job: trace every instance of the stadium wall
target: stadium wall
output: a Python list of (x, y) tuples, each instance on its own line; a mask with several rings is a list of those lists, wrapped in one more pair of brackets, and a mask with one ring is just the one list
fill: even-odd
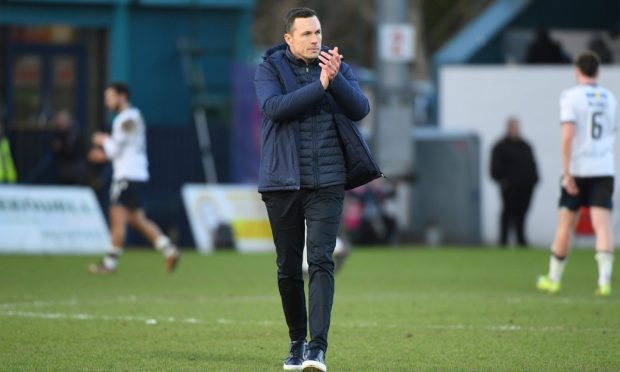
[[(484, 242), (494, 244), (498, 238), (498, 223), (501, 204), (498, 186), (492, 182), (489, 173), (490, 152), (493, 145), (503, 134), (507, 117), (513, 115), (520, 117), (523, 135), (533, 148), (541, 179), (535, 191), (527, 222), (530, 244), (546, 247), (551, 244), (557, 220), (557, 202), (559, 195), (559, 179), (561, 172), (559, 115), (559, 96), (562, 90), (575, 85), (574, 71), (572, 67), (480, 66), (445, 66), (440, 71), (439, 123), (444, 130), (473, 130), (480, 134), (481, 145), (480, 159), (481, 173), (482, 232)], [(603, 67), (600, 82), (620, 98), (620, 67)], [(620, 241), (620, 218), (615, 211), (613, 224), (617, 241)], [(619, 205), (620, 195), (617, 181), (613, 204)], [(620, 142), (616, 147), (616, 159), (620, 159)], [(620, 161), (616, 161), (616, 173), (620, 175)]]

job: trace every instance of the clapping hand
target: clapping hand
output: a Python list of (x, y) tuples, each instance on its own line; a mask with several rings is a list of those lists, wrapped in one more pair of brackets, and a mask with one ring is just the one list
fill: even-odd
[(325, 90), (328, 87), (330, 82), (335, 78), (339, 71), (341, 65), (341, 61), (343, 57), (338, 51), (338, 47), (336, 47), (327, 52), (323, 51), (320, 52), (319, 59), (320, 60), (319, 65), (322, 69), (320, 77), (321, 82)]

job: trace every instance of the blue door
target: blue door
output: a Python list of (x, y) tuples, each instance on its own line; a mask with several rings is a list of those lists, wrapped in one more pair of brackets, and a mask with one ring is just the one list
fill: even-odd
[(7, 124), (13, 140), (13, 154), (20, 181), (30, 183), (48, 183), (53, 181), (52, 159), (50, 146), (53, 134), (53, 116), (63, 110), (69, 114), (77, 125), (84, 127), (86, 96), (85, 48), (80, 46), (67, 46), (24, 44), (13, 44), (8, 46), (7, 61)]

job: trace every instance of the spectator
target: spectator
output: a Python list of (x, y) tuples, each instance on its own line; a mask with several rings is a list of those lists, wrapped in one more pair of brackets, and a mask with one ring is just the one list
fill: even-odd
[(11, 154), (9, 140), (4, 134), (4, 130), (2, 122), (0, 122), (0, 183), (15, 183), (17, 180), (17, 175)]
[(534, 187), (538, 180), (537, 169), (531, 146), (521, 138), (518, 119), (509, 117), (507, 124), (507, 131), (506, 136), (496, 143), (492, 150), (491, 163), (491, 177), (499, 184), (501, 192), (503, 205), (500, 222), (500, 235), (499, 244), (505, 246), (508, 242), (509, 229), (516, 228), (518, 246), (528, 246), (525, 231), (525, 219), (530, 203)]
[(84, 141), (79, 128), (74, 121), (70, 113), (66, 110), (61, 110), (53, 117), (53, 124), (55, 132), (52, 144), (52, 149), (55, 156), (57, 171), (57, 182), (61, 184), (70, 185), (80, 185), (85, 183), (87, 170)]
[(613, 64), (614, 60), (612, 53), (609, 47), (602, 34), (595, 34), (588, 44), (588, 49), (598, 55), (600, 60), (602, 64)]
[(559, 43), (551, 39), (547, 29), (541, 27), (536, 30), (536, 37), (530, 45), (527, 52), (526, 62), (532, 64), (556, 64), (565, 63), (566, 61), (563, 55), (562, 49)]

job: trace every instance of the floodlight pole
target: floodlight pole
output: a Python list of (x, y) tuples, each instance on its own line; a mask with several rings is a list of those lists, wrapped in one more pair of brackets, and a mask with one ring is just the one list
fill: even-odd
[(395, 182), (397, 190), (396, 217), (401, 232), (407, 230), (410, 219), (411, 204), (410, 200), (411, 190), (411, 182), (414, 172), (414, 154), (412, 132), (414, 121), (413, 96), (409, 65), (415, 59), (415, 30), (409, 18), (408, 0), (376, 0), (376, 6), (378, 14), (377, 33), (376, 67), (378, 74), (376, 90), (375, 117), (373, 136), (374, 150), (379, 164), (384, 174)]

